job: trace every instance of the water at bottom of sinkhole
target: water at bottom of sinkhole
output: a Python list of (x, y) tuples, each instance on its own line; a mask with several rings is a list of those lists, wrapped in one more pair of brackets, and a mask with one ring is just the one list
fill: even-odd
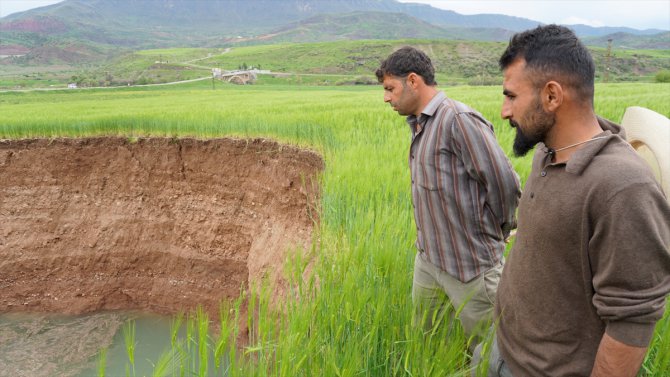
[[(103, 312), (77, 316), (70, 316), (49, 314), (9, 313), (0, 314), (0, 377), (5, 376), (19, 377), (24, 376), (36, 377), (45, 376), (79, 377), (100, 376), (101, 360), (104, 360), (104, 376), (151, 376), (155, 374), (157, 361), (166, 353), (176, 354), (180, 351), (172, 347), (171, 336), (175, 317), (133, 312)], [(183, 321), (177, 336), (183, 345), (181, 352), (188, 352), (195, 361), (181, 366), (176, 360), (167, 364), (167, 375), (181, 375), (182, 371), (198, 373), (197, 351), (192, 343), (190, 353), (185, 344), (187, 335), (185, 321)], [(130, 362), (126, 340), (131, 338), (134, 345), (134, 369)], [(134, 322), (134, 337), (127, 336)], [(210, 357), (209, 364), (215, 364)], [(105, 357), (101, 358), (104, 349)]]

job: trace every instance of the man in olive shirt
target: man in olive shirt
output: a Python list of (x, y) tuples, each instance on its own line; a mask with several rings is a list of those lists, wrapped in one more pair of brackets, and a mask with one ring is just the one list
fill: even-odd
[(375, 74), (385, 89), (384, 99), (401, 115), (405, 115), (412, 134), (409, 156), (414, 213), (417, 229), (416, 253), (412, 297), (417, 309), (417, 319), (428, 329), (433, 327), (433, 318), (439, 318), (446, 313), (450, 303), (459, 311), (459, 318), (467, 336), (477, 336), (479, 327), (486, 326), (492, 315), (494, 299), (503, 264), (503, 253), (507, 236), (516, 225), (515, 212), (520, 192), (519, 181), (506, 156), (496, 141), (492, 125), (482, 115), (465, 105), (448, 97), (436, 88), (433, 63), (424, 52), (409, 46), (397, 50), (385, 60)]
[(649, 168), (625, 140), (621, 127), (596, 116), (593, 107), (595, 67), (589, 52), (569, 29), (555, 25), (547, 25), (515, 35), (499, 61), (504, 74), (502, 115), (517, 131), (514, 148), (516, 154), (523, 155), (537, 144), (532, 166), (519, 206), (517, 236), (500, 282), (495, 312), (499, 321), (488, 372), (488, 376), (635, 376), (639, 370), (657, 322), (663, 315), (666, 298), (670, 289), (670, 206)]

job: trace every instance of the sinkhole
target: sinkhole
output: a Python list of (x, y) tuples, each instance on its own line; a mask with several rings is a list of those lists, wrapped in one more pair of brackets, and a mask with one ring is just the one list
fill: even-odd
[(289, 250), (309, 250), (312, 242), (312, 229), (317, 220), (318, 176), (324, 165), (323, 159), (315, 152), (263, 139), (243, 140), (235, 139), (139, 138), (98, 137), (74, 139), (62, 138), (44, 139), (0, 140), (0, 313), (56, 313), (60, 315), (79, 315), (121, 310), (171, 315), (201, 306), (216, 319), (221, 300), (236, 300), (243, 290), (264, 278), (270, 278), (277, 298), (287, 289), (281, 270)]

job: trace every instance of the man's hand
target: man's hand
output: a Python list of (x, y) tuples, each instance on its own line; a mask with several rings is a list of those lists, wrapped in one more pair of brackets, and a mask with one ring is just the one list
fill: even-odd
[(647, 349), (646, 347), (642, 348), (638, 347), (629, 346), (614, 339), (607, 334), (604, 334), (598, 349), (591, 377), (632, 377), (636, 376), (644, 359)]
[(513, 229), (510, 233), (504, 240), (505, 243), (509, 243), (511, 238), (516, 236), (517, 230), (515, 229)]

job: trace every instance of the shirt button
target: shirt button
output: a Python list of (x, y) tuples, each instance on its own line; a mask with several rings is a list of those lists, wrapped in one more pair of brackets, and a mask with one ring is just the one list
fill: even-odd
[(531, 191), (530, 196), (531, 199), (534, 198), (534, 192), (533, 194)]
[(546, 171), (542, 171), (541, 174), (542, 177), (546, 177), (547, 173)]

